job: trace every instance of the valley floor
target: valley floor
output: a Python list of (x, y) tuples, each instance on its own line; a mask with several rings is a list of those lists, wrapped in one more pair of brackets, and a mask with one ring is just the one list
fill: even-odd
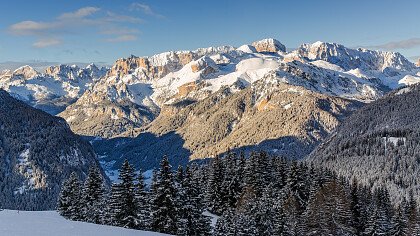
[(93, 236), (97, 235), (104, 236), (153, 236), (163, 236), (165, 234), (127, 229), (118, 227), (99, 225), (81, 222), (70, 221), (63, 218), (56, 211), (26, 211), (4, 210), (0, 212), (0, 235), (17, 236), (58, 236), (56, 235), (65, 236)]

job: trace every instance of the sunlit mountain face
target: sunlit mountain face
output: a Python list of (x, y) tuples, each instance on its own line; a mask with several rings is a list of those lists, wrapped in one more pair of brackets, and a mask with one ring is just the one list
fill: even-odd
[(0, 10), (0, 97), (0, 210), (0, 229), (7, 235), (334, 235), (342, 236), (377, 235), (420, 235), (419, 146), (420, 40), (418, 14), (420, 3), (412, 1), (352, 2), (326, 0), (321, 2), (277, 1), (132, 1), (74, 1), (62, 2), (43, 0), (32, 3), (17, 0), (4, 2)]

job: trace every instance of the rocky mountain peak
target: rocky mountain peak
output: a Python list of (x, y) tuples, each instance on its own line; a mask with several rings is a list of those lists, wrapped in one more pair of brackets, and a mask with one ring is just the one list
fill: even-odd
[(420, 58), (419, 58), (416, 64), (417, 67), (420, 67)]
[(374, 70), (388, 73), (391, 70), (409, 71), (414, 68), (414, 64), (409, 61), (399, 53), (392, 52), (375, 51), (361, 48), (356, 49), (348, 48), (340, 44), (321, 42), (319, 41), (312, 44), (303, 44), (294, 52), (311, 61), (322, 60), (339, 66), (345, 70), (361, 69), (364, 70)]
[(223, 46), (219, 47), (202, 48), (192, 51), (171, 51), (158, 54), (148, 57), (137, 57), (132, 55), (127, 58), (122, 58), (117, 60), (108, 72), (107, 76), (115, 76), (122, 77), (129, 74), (133, 74), (142, 80), (155, 80), (163, 77), (169, 73), (182, 69), (187, 64), (204, 56), (210, 56), (232, 52), (236, 52), (234, 47), (228, 46)]
[(77, 72), (79, 69), (80, 68), (74, 65), (74, 66), (67, 65), (61, 64), (60, 65), (54, 66), (50, 66), (46, 68), (45, 73), (54, 77), (61, 76), (65, 76), (70, 79), (72, 79), (75, 77), (76, 77)]
[(85, 68), (81, 68), (76, 65), (69, 65), (61, 64), (59, 65), (46, 67), (45, 74), (53, 77), (58, 80), (79, 80), (77, 79), (86, 80), (94, 80), (98, 79), (106, 74), (107, 69), (102, 67), (103, 68), (98, 68), (95, 64), (91, 64), (89, 65)]
[(39, 73), (33, 68), (30, 66), (26, 65), (21, 67), (20, 67), (13, 72), (13, 73), (15, 76), (24, 77), (22, 78), (26, 79), (32, 78), (38, 75)]
[(275, 53), (279, 51), (284, 52), (286, 52), (286, 47), (277, 40), (272, 38), (267, 38), (269, 39), (265, 39), (257, 41), (252, 43), (252, 45), (256, 50), (258, 52), (268, 52)]

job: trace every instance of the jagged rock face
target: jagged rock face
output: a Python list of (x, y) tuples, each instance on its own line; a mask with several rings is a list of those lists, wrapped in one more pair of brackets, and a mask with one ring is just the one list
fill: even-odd
[(44, 73), (40, 73), (28, 66), (23, 66), (12, 72), (10, 71), (0, 74), (0, 87), (11, 93), (11, 95), (35, 107), (43, 110), (52, 114), (56, 114), (62, 111), (70, 104), (76, 101), (83, 93), (92, 86), (95, 81), (104, 76), (106, 72), (106, 68), (99, 68), (94, 65), (90, 65), (85, 68), (80, 68), (76, 66), (61, 65), (48, 67)]
[(276, 53), (280, 51), (281, 52), (286, 52), (286, 47), (277, 40), (275, 39), (269, 38), (271, 39), (265, 39), (258, 41), (252, 43), (252, 45), (256, 50), (258, 52), (263, 52)]
[(138, 83), (137, 79), (129, 76), (121, 78), (117, 76), (111, 76), (103, 79), (97, 82), (93, 89), (87, 91), (79, 98), (77, 102), (71, 105), (63, 112), (58, 115), (67, 120), (73, 131), (79, 134), (90, 136), (98, 136), (107, 138), (117, 136), (122, 133), (144, 126), (151, 122), (159, 113), (159, 108), (150, 98), (152, 91), (150, 84)]
[(186, 51), (168, 52), (155, 55), (151, 57), (137, 57), (133, 56), (117, 60), (108, 73), (108, 76), (115, 76), (122, 77), (126, 75), (136, 73), (139, 78), (145, 80), (155, 80), (163, 77), (169, 73), (180, 69), (194, 60), (196, 60), (203, 56), (221, 53), (227, 53), (234, 50), (234, 48), (229, 46), (224, 46), (224, 47), (200, 49), (193, 51)]
[(106, 74), (107, 70), (105, 67), (99, 68), (95, 65), (94, 64), (90, 64), (85, 68), (79, 68), (78, 66), (72, 65), (73, 66), (65, 65), (51, 66), (46, 68), (45, 73), (45, 74), (49, 75), (53, 77), (57, 80), (68, 80), (68, 81), (89, 80), (89, 82), (93, 82), (99, 79)]
[(420, 59), (419, 59), (416, 64), (417, 67), (420, 67)]
[[(27, 105), (11, 97), (4, 90), (0, 90), (0, 177), (0, 189), (0, 203), (4, 208), (15, 209), (37, 210), (54, 209), (62, 181), (68, 177), (73, 170), (81, 177), (85, 177), (89, 166), (97, 164), (95, 154), (89, 143), (80, 139), (77, 135), (73, 134), (63, 119), (55, 117)], [(33, 202), (37, 202), (35, 209)]]
[(391, 52), (372, 51), (365, 49), (353, 49), (347, 48), (342, 45), (334, 43), (329, 43), (318, 42), (311, 44), (304, 44), (297, 49), (298, 54), (313, 61), (316, 60), (323, 60), (337, 65), (341, 67), (345, 70), (359, 69), (376, 70), (384, 72), (388, 68), (394, 70), (410, 71), (410, 70), (414, 69), (414, 65), (399, 53)]
[(40, 74), (31, 67), (29, 66), (24, 66), (15, 70), (13, 74), (14, 74), (14, 76), (25, 79), (29, 79), (35, 77), (39, 75)]

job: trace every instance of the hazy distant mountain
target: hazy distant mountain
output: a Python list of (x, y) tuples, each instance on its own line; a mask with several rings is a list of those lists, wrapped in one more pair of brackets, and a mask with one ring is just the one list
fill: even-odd
[(0, 204), (2, 208), (35, 210), (46, 209), (54, 209), (60, 186), (63, 180), (69, 176), (70, 172), (74, 171), (82, 177), (86, 175), (88, 167), (97, 164), (95, 154), (89, 143), (83, 141), (71, 131), (65, 121), (61, 118), (52, 116), (42, 111), (33, 108), (13, 98), (5, 90), (0, 90), (0, 190)]
[(46, 61), (34, 60), (30, 60), (28, 61), (19, 62), (17, 61), (10, 61), (0, 62), (0, 71), (5, 70), (15, 70), (23, 66), (27, 65), (33, 68), (37, 71), (42, 72), (40, 71), (45, 71), (48, 67), (62, 64), (71, 65), (75, 65), (82, 68), (87, 67), (88, 65), (93, 63), (99, 67), (108, 67), (109, 65), (108, 63), (104, 62), (93, 62), (89, 63), (81, 62), (67, 62), (63, 63)]

